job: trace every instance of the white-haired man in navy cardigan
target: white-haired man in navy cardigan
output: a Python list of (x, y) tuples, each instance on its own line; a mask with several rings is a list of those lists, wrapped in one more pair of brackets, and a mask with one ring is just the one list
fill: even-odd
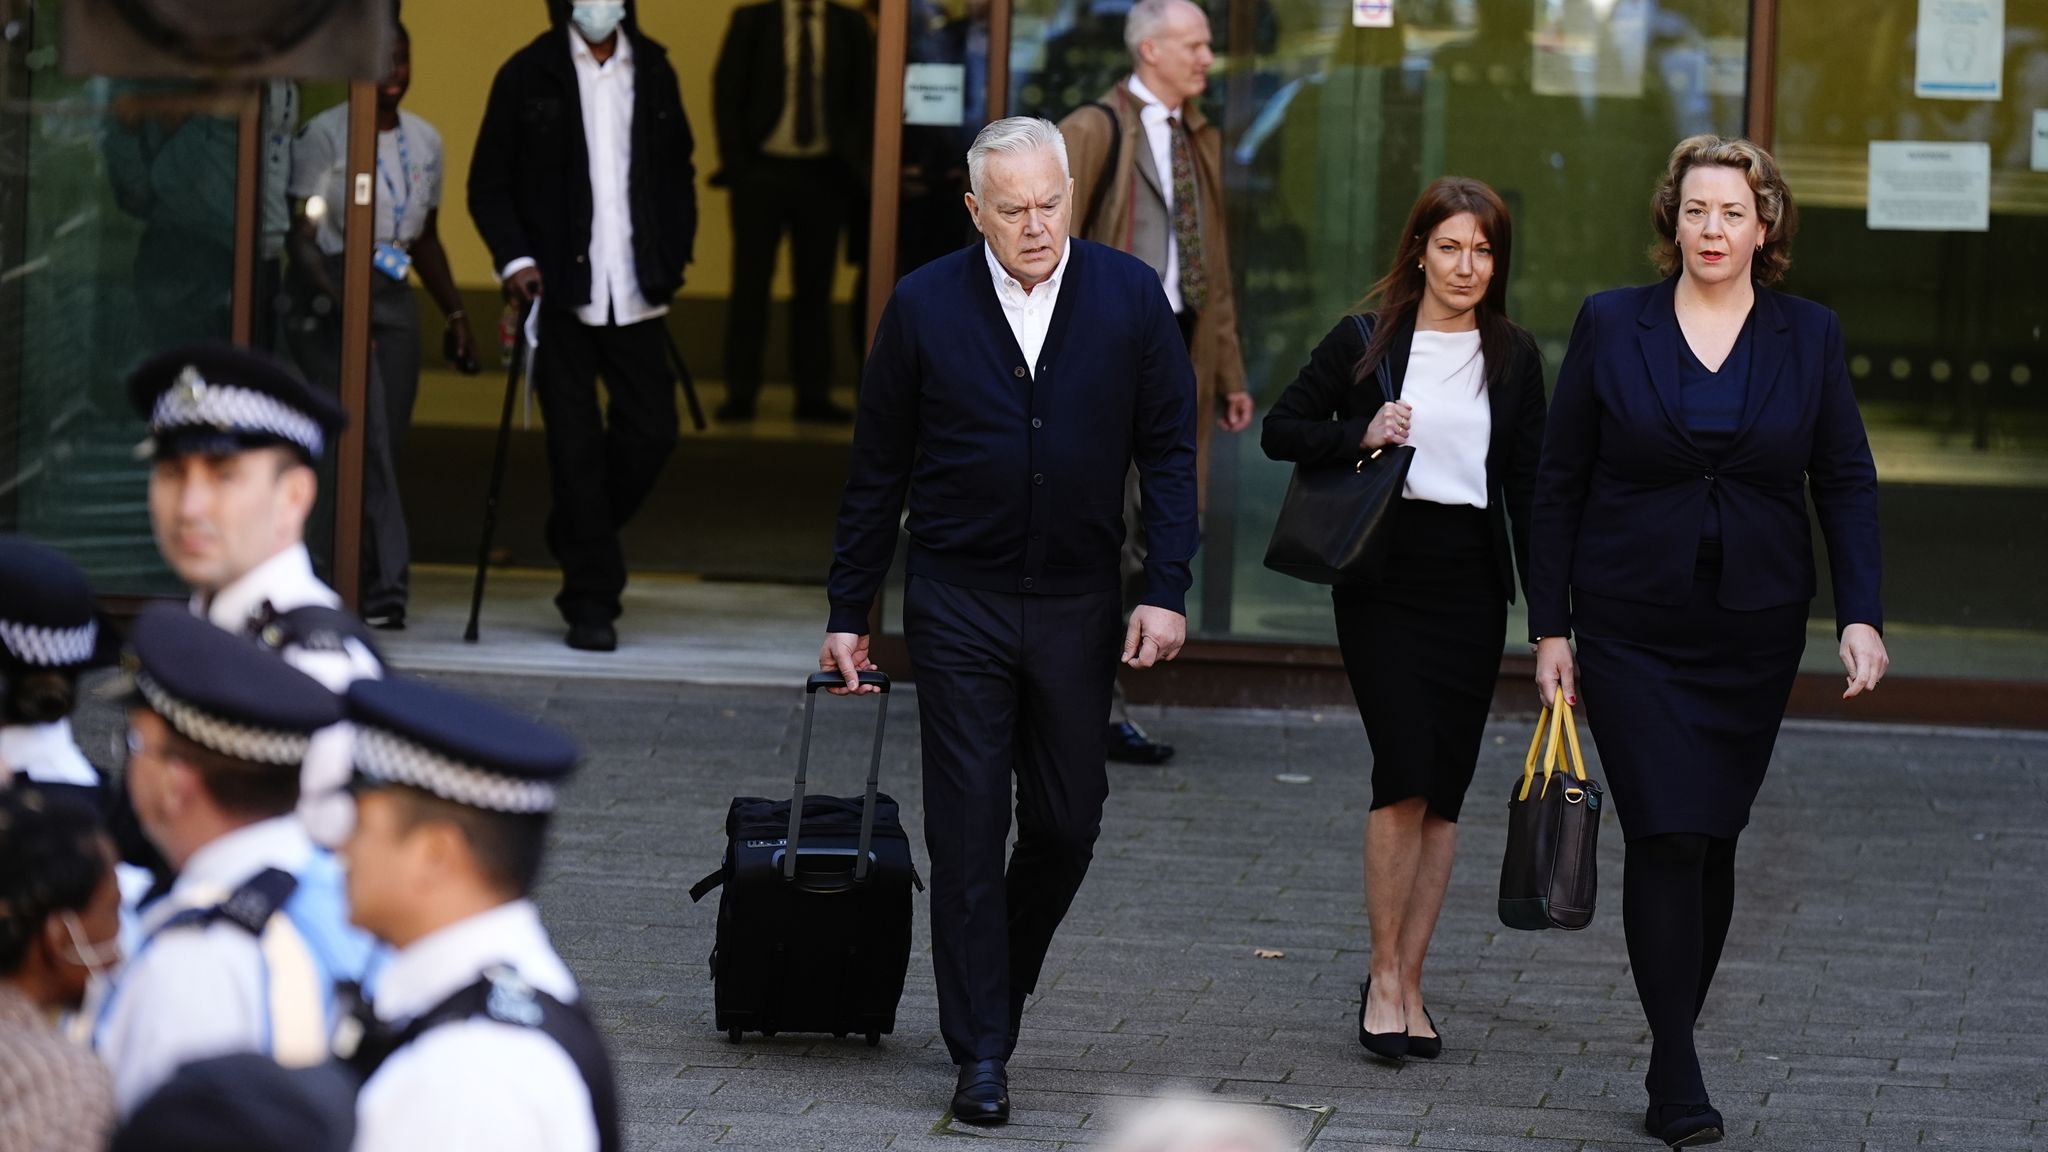
[[(1009, 1116), (1006, 1063), (1052, 937), (1085, 877), (1108, 789), (1101, 729), (1118, 660), (1142, 668), (1176, 656), (1186, 636), (1184, 601), (1197, 542), (1194, 373), (1174, 315), (1151, 267), (1112, 248), (1069, 237), (1073, 187), (1060, 131), (1046, 120), (1013, 117), (988, 125), (970, 148), (968, 209), (985, 242), (924, 265), (900, 281), (882, 319), (861, 386), (852, 463), (839, 518), (829, 590), (831, 614), (819, 666), (843, 674), (850, 692), (870, 662), (867, 615), (889, 568), (907, 491), (910, 541), (903, 611), (905, 637), (918, 679), (936, 977), (942, 1034), (959, 1071), (953, 1113), (967, 1123), (1000, 1124)], [(1149, 548), (1144, 599), (1125, 624), (1118, 593), (1124, 475), (1137, 465)], [(1005, 870), (1014, 776), (1018, 840)]]

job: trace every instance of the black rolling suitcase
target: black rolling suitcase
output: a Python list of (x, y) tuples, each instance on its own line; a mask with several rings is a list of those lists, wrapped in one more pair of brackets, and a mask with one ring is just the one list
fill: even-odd
[(921, 891), (895, 801), (877, 791), (890, 680), (879, 672), (862, 673), (861, 681), (881, 687), (871, 763), (863, 799), (806, 795), (807, 770), (817, 692), (844, 682), (836, 673), (820, 672), (807, 681), (803, 733), (791, 800), (734, 797), (727, 818), (728, 844), (722, 865), (690, 890), (694, 902), (723, 885), (711, 969), (715, 986), (716, 1024), (736, 1044), (746, 1031), (862, 1034), (871, 1046), (893, 1030), (910, 952), (912, 887)]

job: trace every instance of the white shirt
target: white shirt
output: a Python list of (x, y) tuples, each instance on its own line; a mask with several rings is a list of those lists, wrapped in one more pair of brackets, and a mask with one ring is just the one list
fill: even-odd
[(0, 727), (0, 787), (5, 787), (10, 776), (18, 774), (35, 783), (98, 787), (102, 783), (99, 775), (77, 746), (69, 720), (65, 719), (51, 723), (35, 725), (22, 724)]
[[(1168, 119), (1178, 114), (1179, 109), (1170, 109), (1133, 74), (1128, 80), (1128, 88), (1142, 103), (1140, 118), (1151, 151), (1168, 220), (1172, 222), (1174, 209), (1174, 187), (1172, 177), (1172, 129)], [(1173, 311), (1177, 314), (1184, 310), (1180, 281), (1180, 269), (1177, 236), (1170, 226), (1167, 233), (1167, 262), (1162, 274), (1162, 283)]]
[(800, 0), (780, 0), (784, 39), (785, 76), (783, 111), (773, 130), (762, 144), (763, 153), (773, 156), (799, 158), (826, 156), (830, 147), (826, 135), (824, 82), (827, 24), (824, 0), (810, 0), (813, 55), (813, 83), (812, 88), (815, 135), (809, 145), (799, 145), (796, 140), (800, 37), (802, 21), (799, 10)]
[(1037, 362), (1047, 336), (1071, 250), (1070, 239), (1063, 248), (1059, 263), (1047, 279), (1028, 292), (1019, 281), (1005, 270), (984, 241), (983, 247), (998, 299), (1028, 368), (1034, 379), (1040, 366)]
[(1484, 379), (1484, 362), (1478, 330), (1455, 333), (1416, 330), (1399, 398), (1413, 405), (1408, 443), (1416, 448), (1403, 492), (1407, 499), (1450, 505), (1488, 506), (1486, 463), (1491, 434), (1491, 414)]
[[(401, 108), (398, 128), (378, 133), (374, 185), (374, 242), (409, 247), (424, 232), (428, 215), (441, 204), (444, 182), (443, 144), (436, 128), (421, 118)], [(348, 201), (347, 174), (347, 106), (341, 104), (312, 118), (292, 145), (289, 196), (300, 201), (318, 195), (328, 207), (318, 225), (317, 238), (321, 252), (336, 256), (345, 250), (344, 226)]]
[[(337, 594), (317, 578), (303, 544), (285, 549), (214, 594), (210, 601), (196, 594), (191, 601), (192, 612), (233, 633), (250, 636), (252, 623), (267, 604), (279, 613), (309, 606), (337, 608), (342, 604)], [(314, 733), (302, 773), (300, 813), (310, 829), (328, 843), (342, 829), (340, 793), (352, 775), (352, 729), (344, 723)], [(382, 666), (370, 650), (351, 638), (343, 651), (314, 651), (290, 645), (281, 652), (285, 661), (339, 695), (358, 679), (381, 679)]]
[[(470, 1019), (436, 1027), (396, 1052), (368, 1079), (358, 1098), (356, 1152), (595, 1152), (600, 1141), (588, 1088), (566, 1050), (540, 1030), (487, 1019)], [(476, 981), (490, 966), (507, 965), (531, 986), (567, 1004), (579, 998), (574, 978), (553, 950), (534, 904), (520, 899), (434, 932), (396, 954), (381, 972), (374, 1006), (378, 1019), (394, 1023), (415, 1018)]]
[[(134, 955), (121, 973), (93, 1043), (113, 1074), (117, 1109), (125, 1118), (184, 1063), (233, 1052), (276, 1052), (278, 1043), (306, 1044), (308, 1037), (272, 1036), (263, 956), (258, 938), (234, 924), (221, 923), (164, 932)], [(180, 911), (217, 904), (268, 867), (300, 872), (315, 848), (296, 819), (280, 817), (249, 825), (216, 839), (192, 855), (167, 895), (149, 907), (141, 926), (145, 938)], [(317, 1061), (324, 1039), (324, 1004), (307, 1006), (313, 1017), (310, 1060)]]

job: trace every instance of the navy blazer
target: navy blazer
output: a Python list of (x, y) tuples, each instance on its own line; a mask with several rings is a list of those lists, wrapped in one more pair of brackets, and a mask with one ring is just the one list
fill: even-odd
[(1806, 496), (1809, 490), (1827, 545), (1839, 629), (1858, 621), (1881, 629), (1881, 565), (1874, 465), (1844, 359), (1839, 319), (1830, 309), (1759, 286), (1755, 292), (1750, 389), (1738, 429), (1718, 467), (1711, 466), (1686, 430), (1679, 397), (1681, 331), (1675, 316), (1676, 277), (1654, 285), (1613, 290), (1588, 297), (1578, 316), (1555, 388), (1534, 497), (1530, 607), (1532, 632), (1546, 637), (1571, 634), (1571, 588), (1641, 603), (1679, 607), (1689, 599), (1709, 493), (1719, 492), (1724, 558), (1717, 603), (1732, 611), (1758, 610), (1809, 601), (1817, 590)]
[[(1345, 315), (1322, 340), (1296, 378), (1273, 405), (1262, 424), (1262, 447), (1268, 458), (1319, 467), (1350, 467), (1364, 454), (1361, 444), (1372, 418), (1388, 400), (1375, 375), (1357, 381), (1355, 371), (1368, 346), (1353, 315)], [(1486, 371), (1491, 430), (1486, 462), (1491, 550), (1503, 596), (1510, 604), (1515, 601), (1516, 572), (1520, 571), (1526, 590), (1529, 568), (1528, 542), (1532, 493), (1544, 428), (1543, 359), (1533, 337), (1516, 327), (1511, 358), (1505, 372)], [(1395, 393), (1402, 391), (1416, 325), (1411, 317), (1395, 330), (1386, 355)]]
[(1075, 238), (1035, 373), (1028, 368), (998, 297), (983, 242), (965, 247), (916, 269), (899, 282), (881, 320), (862, 380), (850, 470), (839, 515), (828, 593), (832, 611), (828, 631), (865, 633), (869, 609), (889, 570), (908, 491), (909, 573), (965, 587), (1026, 595), (1078, 594), (1119, 589), (1125, 479), (1134, 461), (1139, 471), (1147, 545), (1144, 603), (1183, 613), (1197, 543), (1194, 375), (1183, 338), (1153, 269), (1127, 253)]

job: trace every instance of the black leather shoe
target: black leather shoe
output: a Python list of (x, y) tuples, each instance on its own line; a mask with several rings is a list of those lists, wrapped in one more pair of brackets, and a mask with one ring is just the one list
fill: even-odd
[(370, 628), (381, 631), (404, 631), (406, 627), (404, 611), (391, 611), (363, 615), (363, 622)]
[(1644, 1123), (1645, 1131), (1672, 1148), (1695, 1147), (1719, 1142), (1723, 1136), (1725, 1124), (1721, 1114), (1709, 1104), (1669, 1104), (1653, 1101), (1646, 1111)]
[(715, 410), (714, 417), (719, 423), (740, 423), (752, 421), (755, 417), (755, 405), (751, 402), (744, 402), (728, 399)]
[(1106, 747), (1108, 760), (1125, 763), (1151, 765), (1162, 764), (1172, 757), (1175, 751), (1174, 746), (1154, 741), (1138, 726), (1128, 721), (1107, 726)]
[(853, 412), (828, 400), (815, 403), (798, 404), (793, 416), (798, 422), (843, 425), (851, 424), (854, 419)]
[[(1411, 1032), (1408, 1036), (1407, 1055), (1416, 1058), (1430, 1060), (1438, 1059), (1442, 1052), (1442, 1039), (1440, 1033), (1425, 1037), (1415, 1036)], [(1424, 1013), (1433, 1033), (1438, 1033), (1432, 1014), (1425, 1007)]]
[(578, 651), (609, 652), (616, 650), (618, 640), (615, 628), (611, 624), (584, 623), (570, 625), (566, 639), (567, 646)]
[(1373, 1054), (1382, 1058), (1399, 1061), (1408, 1054), (1411, 1041), (1405, 1031), (1377, 1033), (1367, 1031), (1365, 1024), (1366, 1006), (1369, 1000), (1370, 978), (1360, 986), (1361, 1002), (1358, 1019), (1358, 1036), (1360, 1044)]
[(972, 1062), (961, 1066), (952, 1105), (953, 1116), (962, 1122), (974, 1125), (1000, 1125), (1008, 1121), (1010, 1108), (1005, 1061), (998, 1059), (987, 1059)]

